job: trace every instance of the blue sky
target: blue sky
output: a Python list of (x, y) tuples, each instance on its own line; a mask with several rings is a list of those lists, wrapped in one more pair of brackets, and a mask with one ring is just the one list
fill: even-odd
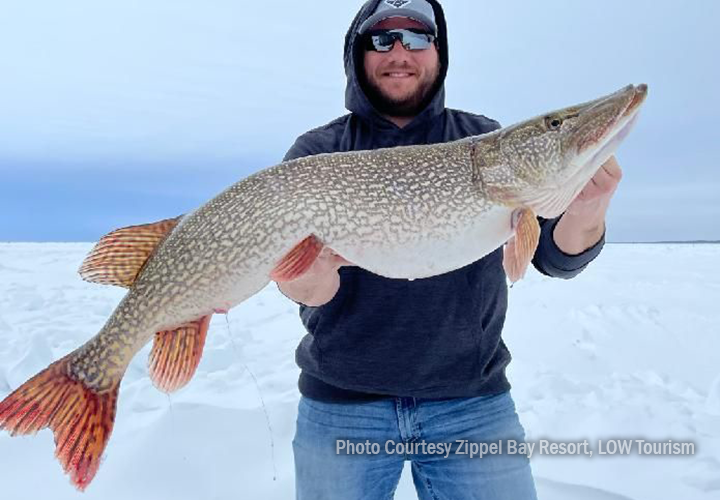
[[(279, 161), (297, 135), (344, 113), (343, 35), (360, 1), (315, 3), (280, 0), (267, 3), (219, 0), (207, 2), (167, 1), (28, 0), (4, 5), (0, 25), (0, 241), (92, 241), (116, 227), (162, 219), (192, 210), (234, 181)], [(720, 2), (701, 0), (685, 3), (667, 1), (609, 0), (602, 2), (445, 0), (450, 39), (450, 69), (447, 82), (448, 106), (488, 115), (507, 125), (540, 113), (600, 96), (630, 83), (648, 82), (651, 91), (637, 127), (617, 154), (625, 175), (609, 213), (608, 240), (617, 241), (720, 239), (720, 142), (716, 21), (720, 18)]]

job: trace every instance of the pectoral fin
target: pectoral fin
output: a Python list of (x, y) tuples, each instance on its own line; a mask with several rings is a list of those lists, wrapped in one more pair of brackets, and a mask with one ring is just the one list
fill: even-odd
[(508, 277), (513, 283), (521, 279), (524, 275), (533, 257), (538, 244), (540, 233), (540, 227), (535, 214), (531, 209), (520, 209), (513, 214), (513, 223), (515, 231), (515, 235), (507, 243), (504, 250), (503, 266)]

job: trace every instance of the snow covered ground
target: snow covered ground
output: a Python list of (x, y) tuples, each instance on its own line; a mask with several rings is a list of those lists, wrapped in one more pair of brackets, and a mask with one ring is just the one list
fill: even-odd
[[(532, 463), (541, 500), (587, 499), (594, 500), (720, 499), (720, 245), (608, 245), (599, 259), (584, 273), (570, 282), (548, 279), (534, 272), (512, 289), (505, 338), (514, 356), (510, 371), (514, 395), (529, 440), (591, 441), (628, 438), (695, 442), (694, 456), (533, 456)], [(204, 357), (192, 383), (171, 397), (155, 390), (146, 373), (147, 348), (134, 359), (122, 384), (115, 429), (98, 475), (84, 494), (76, 493), (53, 456), (52, 434), (46, 430), (35, 436), (14, 438), (0, 432), (0, 489), (3, 500), (48, 499), (160, 500), (260, 498), (274, 500), (293, 498), (292, 438), (298, 397), (293, 351), (303, 332), (293, 305), (270, 286), (226, 316), (214, 316)], [(40, 244), (0, 243), (0, 399), (42, 368), (96, 334), (125, 290), (84, 283), (75, 272), (91, 244)], [(395, 498), (406, 500), (416, 498), (406, 474)]]

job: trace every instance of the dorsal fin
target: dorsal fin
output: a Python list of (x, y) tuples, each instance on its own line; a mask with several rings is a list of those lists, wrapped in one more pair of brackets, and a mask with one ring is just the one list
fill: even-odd
[(134, 282), (140, 271), (148, 258), (159, 244), (175, 227), (183, 216), (148, 224), (125, 227), (114, 231), (102, 237), (82, 263), (79, 273), (84, 280), (94, 283), (116, 285), (129, 288)]

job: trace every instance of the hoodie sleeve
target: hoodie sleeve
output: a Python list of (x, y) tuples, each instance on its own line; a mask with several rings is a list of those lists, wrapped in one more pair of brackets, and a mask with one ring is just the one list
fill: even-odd
[(318, 154), (313, 150), (317, 149), (313, 143), (313, 141), (309, 139), (308, 134), (304, 134), (296, 139), (296, 140), (284, 156), (283, 161), (287, 161), (315, 154)]
[(599, 255), (605, 243), (605, 233), (596, 244), (578, 255), (570, 255), (565, 253), (558, 247), (553, 238), (553, 232), (560, 217), (553, 219), (538, 218), (541, 226), (541, 232), (537, 250), (532, 261), (534, 266), (538, 271), (547, 276), (568, 279), (573, 278), (585, 269), (589, 263)]
[(324, 153), (341, 152), (340, 143), (341, 138), (350, 115), (348, 114), (320, 127), (311, 130), (299, 136), (291, 147), (284, 156), (283, 161), (287, 161), (302, 157)]

